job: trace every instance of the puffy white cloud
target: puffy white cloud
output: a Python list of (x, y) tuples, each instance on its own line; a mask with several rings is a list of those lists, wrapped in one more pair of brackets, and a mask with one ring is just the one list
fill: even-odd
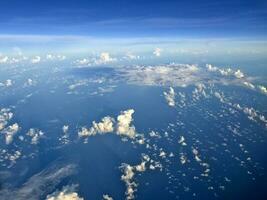
[(131, 138), (134, 138), (136, 133), (135, 128), (134, 126), (131, 126), (131, 123), (133, 120), (132, 116), (134, 112), (133, 108), (128, 110), (124, 111), (117, 117), (117, 134), (120, 135), (127, 136)]
[(108, 116), (104, 117), (101, 121), (102, 122), (97, 123), (94, 121), (93, 120), (92, 132), (96, 133), (94, 134), (99, 133), (101, 134), (106, 133), (113, 132), (114, 128), (113, 126), (114, 120), (114, 119)]
[(179, 140), (178, 139), (178, 143), (182, 145), (182, 146), (186, 146), (188, 144), (186, 144), (184, 136), (181, 136)]
[(100, 55), (100, 61), (102, 61), (104, 63), (113, 61), (113, 58), (111, 58), (109, 53), (107, 52), (102, 52)]
[(5, 140), (6, 144), (8, 144), (12, 143), (14, 135), (19, 131), (19, 126), (16, 122), (15, 124), (9, 126), (2, 131), (5, 133)]
[(68, 132), (69, 128), (69, 126), (68, 125), (64, 125), (62, 128), (63, 133), (66, 134)]
[(141, 163), (134, 166), (132, 166), (128, 164), (122, 164), (121, 168), (123, 169), (123, 176), (122, 174), (121, 179), (126, 185), (126, 193), (125, 191), (126, 198), (127, 200), (131, 200), (134, 199), (134, 191), (135, 193), (137, 189), (137, 185), (134, 181), (134, 177), (136, 172), (142, 172), (146, 171), (146, 165), (150, 160), (149, 156), (145, 155), (143, 155), (143, 159)]
[(158, 57), (161, 55), (161, 51), (163, 51), (159, 48), (155, 48), (153, 52), (154, 55)]
[(0, 131), (4, 129), (10, 119), (12, 119), (13, 115), (12, 111), (11, 113), (10, 110), (11, 109), (4, 108), (0, 110)]
[(8, 56), (0, 56), (0, 64), (4, 64), (8, 62), (8, 58), (9, 60)]
[(244, 80), (243, 84), (251, 89), (255, 89), (255, 87), (252, 83), (245, 81)]
[(36, 64), (40, 62), (41, 61), (41, 57), (40, 56), (36, 56), (32, 58), (31, 61), (32, 64)]
[(241, 78), (245, 77), (244, 76), (243, 72), (241, 72), (238, 68), (238, 70), (234, 72), (235, 77), (240, 79)]
[(114, 128), (113, 126), (114, 120), (114, 119), (108, 116), (106, 116), (99, 122), (98, 123), (94, 121), (92, 123), (92, 127), (89, 129), (85, 128), (87, 127), (82, 127), (82, 130), (78, 132), (78, 135), (81, 137), (88, 136), (92, 136), (98, 134), (98, 133), (101, 134), (113, 132)]
[(98, 123), (94, 121), (93, 120), (92, 125), (89, 129), (85, 127), (83, 127), (78, 133), (79, 137), (82, 137), (93, 136), (97, 134), (102, 134), (116, 132), (116, 134), (120, 135), (121, 136), (126, 136), (132, 138), (134, 138), (136, 134), (135, 128), (131, 123), (133, 120), (132, 115), (134, 112), (133, 108), (128, 110), (124, 111), (122, 111), (120, 115), (117, 116), (117, 120), (116, 122), (114, 118), (107, 116), (105, 117), (99, 122)]
[(169, 106), (174, 107), (175, 105), (175, 96), (176, 94), (173, 88), (171, 86), (169, 89), (169, 92), (164, 92), (164, 96)]
[(262, 93), (267, 94), (267, 88), (261, 85), (258, 86), (258, 87)]
[(5, 83), (5, 86), (8, 87), (12, 86), (13, 85), (13, 81), (11, 79), (7, 79)]
[(38, 129), (30, 128), (28, 132), (25, 134), (31, 137), (31, 144), (38, 144), (41, 137), (43, 137), (44, 133), (43, 131), (42, 133), (42, 131)]
[(112, 200), (114, 199), (107, 194), (106, 194), (104, 195), (103, 196), (103, 200)]
[(77, 186), (75, 185), (71, 185), (69, 186), (64, 186), (61, 191), (56, 191), (53, 193), (49, 195), (47, 195), (46, 200), (83, 200), (83, 198), (79, 196), (77, 192), (75, 192)]

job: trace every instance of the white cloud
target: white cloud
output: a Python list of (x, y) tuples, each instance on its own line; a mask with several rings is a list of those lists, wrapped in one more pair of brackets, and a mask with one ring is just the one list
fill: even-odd
[(43, 131), (42, 133), (42, 131), (38, 129), (30, 128), (28, 132), (25, 134), (31, 137), (31, 144), (38, 144), (41, 137), (43, 137), (44, 133)]
[(265, 94), (267, 94), (267, 88), (261, 85), (258, 86), (258, 87), (261, 92)]
[(235, 77), (240, 79), (241, 78), (245, 77), (244, 76), (243, 72), (241, 72), (238, 68), (238, 70), (234, 72)]
[(80, 137), (84, 137), (93, 136), (97, 134), (102, 134), (116, 132), (117, 135), (131, 137), (129, 138), (134, 138), (136, 135), (135, 127), (131, 124), (133, 120), (132, 115), (134, 112), (133, 108), (125, 111), (122, 111), (120, 115), (117, 116), (117, 120), (116, 122), (114, 118), (107, 116), (105, 117), (99, 122), (98, 123), (94, 121), (93, 120), (92, 125), (90, 128), (82, 127), (82, 129), (78, 132), (78, 136)]
[(255, 87), (252, 83), (245, 81), (244, 80), (243, 84), (251, 89), (255, 89)]
[(32, 58), (31, 61), (32, 64), (36, 64), (40, 62), (41, 61), (41, 57), (40, 56), (36, 56)]
[(9, 79), (7, 79), (5, 83), (5, 86), (8, 87), (9, 87), (13, 85), (13, 81)]
[(153, 52), (154, 55), (158, 57), (161, 55), (161, 51), (163, 51), (159, 48), (155, 48)]
[(9, 126), (2, 131), (5, 133), (5, 141), (7, 145), (11, 143), (12, 143), (14, 135), (19, 131), (19, 126), (16, 122), (15, 124)]
[(171, 86), (169, 89), (169, 92), (164, 92), (164, 96), (169, 106), (174, 107), (175, 105), (175, 96), (176, 94), (173, 88)]
[(64, 125), (62, 128), (64, 134), (66, 134), (68, 132), (69, 128), (69, 126), (68, 125)]
[(8, 56), (0, 56), (0, 64), (4, 64), (8, 62), (8, 58), (9, 60)]
[(4, 108), (0, 110), (0, 131), (3, 130), (8, 123), (8, 121), (12, 119), (13, 115), (12, 111), (11, 113), (9, 109), (5, 108)]
[(75, 185), (72, 185), (68, 186), (64, 186), (61, 191), (56, 191), (53, 193), (49, 195), (47, 195), (46, 200), (83, 200), (83, 198), (79, 197), (78, 193), (76, 192), (75, 191), (77, 186)]
[(134, 199), (134, 192), (136, 192), (137, 188), (137, 183), (134, 182), (134, 177), (136, 172), (142, 172), (146, 171), (146, 163), (151, 160), (150, 159), (149, 156), (145, 155), (143, 155), (143, 159), (141, 163), (134, 166), (132, 166), (128, 164), (122, 164), (121, 168), (123, 169), (123, 176), (122, 174), (121, 179), (126, 185), (126, 193), (125, 191), (126, 198), (127, 200), (131, 200)]
[(135, 131), (135, 127), (130, 125), (133, 120), (132, 115), (134, 112), (133, 108), (128, 110), (124, 111), (117, 117), (118, 124), (117, 122), (117, 134), (120, 135), (127, 136), (131, 138), (134, 138), (136, 133)]
[(107, 194), (106, 194), (104, 195), (103, 196), (103, 200), (112, 200), (114, 199)]

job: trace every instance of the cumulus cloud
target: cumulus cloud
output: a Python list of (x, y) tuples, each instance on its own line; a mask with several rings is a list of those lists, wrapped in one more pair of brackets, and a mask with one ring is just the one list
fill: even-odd
[(238, 79), (244, 78), (245, 76), (244, 74), (240, 69), (236, 70), (236, 71), (230, 68), (222, 69), (224, 68), (219, 68), (215, 66), (213, 66), (210, 64), (206, 64), (206, 67), (208, 71), (213, 72), (217, 72), (222, 75), (225, 76), (234, 76)]
[(14, 135), (18, 132), (20, 127), (19, 126), (16, 122), (15, 124), (9, 126), (2, 131), (5, 133), (5, 141), (7, 145), (11, 143), (12, 143)]
[(113, 198), (106, 194), (104, 195), (103, 196), (103, 200), (113, 200)]
[(171, 86), (169, 89), (169, 92), (164, 92), (164, 96), (169, 106), (174, 107), (175, 105), (175, 96), (176, 94), (173, 88)]
[(240, 79), (241, 78), (245, 77), (244, 76), (243, 72), (241, 72), (238, 68), (238, 70), (234, 72), (235, 77)]
[(13, 115), (13, 114), (11, 111), (10, 113), (10, 109), (4, 108), (0, 110), (0, 131), (3, 130), (8, 123), (8, 121), (12, 119)]
[(98, 56), (93, 58), (89, 58), (77, 59), (75, 62), (75, 64), (81, 66), (79, 67), (88, 66), (101, 65), (105, 65), (105, 64), (117, 61), (117, 59), (110, 56), (111, 55), (107, 52), (103, 52)]
[(117, 117), (117, 134), (120, 135), (127, 136), (131, 138), (135, 137), (136, 131), (135, 132), (135, 127), (132, 125), (131, 124), (133, 120), (132, 116), (134, 112), (133, 108), (128, 110), (124, 111)]
[(92, 123), (92, 127), (89, 129), (82, 127), (82, 130), (78, 132), (78, 135), (81, 137), (87, 136), (91, 136), (95, 135), (99, 133), (99, 134), (103, 134), (113, 132), (114, 128), (113, 126), (114, 120), (114, 119), (108, 116), (106, 116), (98, 123), (94, 121)]
[(36, 64), (40, 62), (41, 61), (41, 57), (40, 56), (36, 56), (32, 58), (31, 61), (32, 64)]
[(46, 200), (83, 200), (83, 198), (79, 197), (79, 196), (77, 192), (75, 192), (77, 185), (72, 185), (68, 186), (64, 186), (61, 191), (55, 191), (54, 193), (47, 195)]
[(0, 64), (4, 64), (8, 62), (8, 58), (9, 60), (8, 56), (0, 56)]
[(117, 135), (131, 137), (129, 138), (134, 138), (136, 134), (135, 127), (131, 124), (133, 120), (132, 115), (134, 112), (133, 108), (125, 111), (122, 111), (120, 115), (117, 116), (117, 120), (116, 122), (114, 118), (107, 116), (105, 117), (99, 122), (92, 121), (92, 125), (90, 128), (82, 127), (82, 128), (78, 133), (79, 137), (82, 137), (93, 136), (97, 134), (104, 134), (109, 133), (116, 132)]
[(42, 133), (42, 131), (38, 129), (30, 128), (28, 132), (25, 134), (31, 137), (31, 144), (38, 144), (41, 137), (43, 137), (44, 133), (43, 131)]
[(258, 87), (261, 92), (265, 94), (267, 94), (267, 88), (261, 85), (258, 86)]
[(126, 198), (127, 200), (131, 200), (134, 199), (134, 192), (136, 192), (137, 188), (137, 183), (135, 183), (134, 178), (136, 172), (142, 172), (146, 171), (146, 165), (149, 160), (150, 162), (150, 159), (148, 155), (143, 155), (143, 159), (141, 163), (134, 166), (129, 165), (124, 163), (120, 168), (124, 169), (123, 170), (123, 176), (122, 174), (121, 179), (126, 185), (126, 193), (125, 191)]
[(153, 52), (154, 55), (158, 57), (161, 55), (161, 51), (163, 51), (159, 48), (155, 48)]

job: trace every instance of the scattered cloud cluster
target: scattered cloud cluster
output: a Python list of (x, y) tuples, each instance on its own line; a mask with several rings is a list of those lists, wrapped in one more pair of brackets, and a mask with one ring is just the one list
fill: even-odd
[(241, 69), (236, 70), (236, 71), (230, 68), (225, 69), (221, 69), (215, 66), (210, 65), (212, 64), (207, 64), (206, 67), (208, 71), (215, 72), (219, 72), (221, 75), (226, 76), (234, 76), (239, 79), (243, 78), (246, 76), (243, 74), (244, 73), (239, 70)]
[(146, 171), (146, 163), (150, 160), (149, 156), (145, 155), (143, 155), (143, 159), (141, 163), (137, 165), (133, 166), (123, 163), (121, 167), (119, 167), (123, 169), (123, 176), (122, 174), (121, 179), (126, 185), (126, 193), (125, 191), (126, 198), (127, 200), (131, 200), (134, 199), (134, 193), (136, 192), (137, 188), (137, 184), (134, 180), (135, 173), (138, 172), (142, 172)]
[(140, 66), (126, 67), (118, 69), (117, 70), (126, 81), (133, 84), (144, 85), (150, 85), (171, 86), (175, 86), (184, 87), (188, 85), (191, 85), (202, 80), (204, 78), (202, 73), (198, 73), (200, 68), (195, 65), (181, 64), (167, 64), (169, 65), (151, 66)]

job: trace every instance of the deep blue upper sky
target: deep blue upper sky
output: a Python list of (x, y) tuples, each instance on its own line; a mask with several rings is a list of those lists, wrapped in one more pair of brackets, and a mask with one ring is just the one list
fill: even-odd
[(267, 0), (205, 0), (201, 1), (197, 0), (186, 1), (170, 0), (99, 0), (95, 1), (85, 0), (29, 0), (25, 1), (19, 0), (0, 1), (0, 34), (29, 34), (78, 35), (101, 36), (117, 36), (121, 37), (128, 36), (185, 36), (208, 37), (265, 37), (267, 30)]

